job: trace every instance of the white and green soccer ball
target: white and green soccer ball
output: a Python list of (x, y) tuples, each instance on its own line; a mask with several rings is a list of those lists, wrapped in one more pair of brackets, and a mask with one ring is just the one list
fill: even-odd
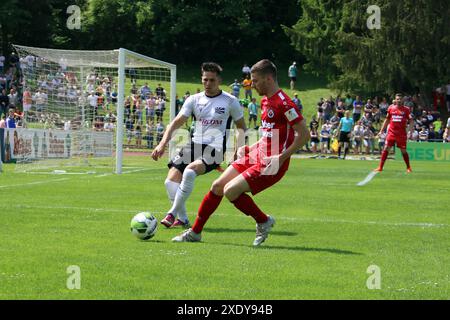
[(148, 240), (152, 238), (156, 234), (157, 228), (158, 223), (156, 218), (149, 212), (140, 212), (133, 217), (130, 224), (131, 232), (134, 235), (139, 239), (144, 240)]

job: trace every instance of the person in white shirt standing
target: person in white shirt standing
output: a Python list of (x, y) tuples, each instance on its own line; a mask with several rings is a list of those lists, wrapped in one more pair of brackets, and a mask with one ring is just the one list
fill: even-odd
[(46, 109), (48, 98), (47, 94), (42, 90), (40, 89), (38, 89), (37, 93), (34, 95), (33, 100), (35, 101), (36, 105), (36, 110), (38, 118), (40, 118), (41, 113)]
[(97, 114), (98, 102), (98, 97), (93, 90), (92, 90), (87, 98), (89, 104), (90, 110), (89, 115), (89, 119), (92, 121)]
[(222, 68), (215, 62), (206, 62), (201, 65), (202, 82), (204, 87), (204, 91), (190, 96), (186, 100), (178, 114), (167, 127), (162, 139), (152, 153), (152, 157), (156, 162), (163, 154), (166, 147), (175, 131), (179, 128), (193, 115), (196, 120), (195, 130), (191, 142), (184, 146), (178, 154), (169, 161), (169, 172), (165, 184), (169, 199), (173, 204), (166, 216), (161, 222), (166, 228), (179, 226), (189, 227), (185, 204), (193, 189), (195, 178), (218, 168), (223, 161), (225, 150), (227, 130), (231, 124), (232, 119), (236, 125), (237, 131), (238, 147), (244, 144), (243, 133), (246, 129), (243, 111), (237, 99), (230, 94), (220, 90)]

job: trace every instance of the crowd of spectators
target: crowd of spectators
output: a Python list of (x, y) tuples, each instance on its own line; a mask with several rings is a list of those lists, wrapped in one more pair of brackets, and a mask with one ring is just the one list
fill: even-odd
[[(77, 129), (83, 126), (99, 131), (114, 131), (117, 124), (116, 106), (118, 94), (114, 71), (109, 72), (96, 68), (85, 74), (76, 73), (61, 61), (57, 68), (43, 58), (30, 55), (20, 58), (13, 52), (7, 64), (5, 57), (0, 54), (0, 127), (24, 127), (31, 123), (40, 123), (45, 128), (53, 128), (65, 130)], [(388, 97), (361, 98), (347, 95), (335, 97), (321, 98), (316, 105), (316, 112), (310, 123), (311, 140), (306, 150), (325, 154), (335, 152), (336, 129), (346, 110), (350, 110), (355, 123), (352, 134), (352, 149), (355, 154), (375, 154), (383, 148), (385, 135), (376, 136), (386, 116), (390, 102)], [(153, 90), (146, 81), (138, 83), (138, 74), (130, 69), (126, 73), (131, 83), (127, 82), (126, 87), (130, 88), (124, 102), (124, 126), (126, 134), (126, 145), (132, 147), (153, 148), (161, 139), (165, 129), (164, 115), (168, 101), (166, 91), (159, 83)], [(436, 91), (432, 105), (425, 103), (420, 93), (405, 97), (404, 105), (411, 109), (414, 120), (414, 133), (409, 138), (414, 141), (429, 142), (449, 141), (448, 123), (443, 123), (435, 104), (446, 102), (444, 92), (450, 91), (450, 84)], [(236, 96), (243, 107), (249, 110), (248, 124), (257, 129), (259, 124), (258, 113), (259, 107), (252, 95), (250, 71), (248, 66), (244, 64), (241, 81), (236, 80), (230, 86), (230, 93)], [(188, 90), (182, 97), (176, 96), (175, 111), (177, 115), (185, 100), (191, 95)], [(294, 93), (293, 100), (302, 112), (303, 106), (298, 94)], [(244, 97), (240, 97), (240, 88), (244, 88)], [(70, 114), (69, 110), (85, 110)], [(24, 84), (24, 74), (28, 80)], [(193, 130), (192, 124), (188, 129)]]
[[(363, 99), (359, 96), (353, 97), (347, 94), (345, 97), (337, 96), (338, 97), (321, 98), (316, 105), (316, 112), (309, 124), (311, 136), (311, 140), (307, 150), (316, 153), (329, 154), (337, 152), (337, 140), (336, 131), (343, 116), (346, 110), (350, 110), (355, 124), (351, 135), (351, 145), (354, 154), (376, 154), (381, 153), (386, 139), (386, 132), (377, 135), (386, 117), (388, 108), (393, 103), (386, 97), (378, 97)], [(448, 127), (449, 123), (444, 123), (440, 113), (435, 106), (426, 104), (420, 94), (404, 97), (404, 105), (410, 108), (414, 121), (414, 129), (412, 134), (408, 137), (410, 141), (429, 142), (444, 142), (448, 141)]]
[[(0, 127), (13, 127), (49, 128), (65, 130), (71, 130), (85, 127), (100, 131), (114, 131), (117, 124), (116, 110), (118, 93), (114, 70), (94, 69), (84, 74), (80, 71), (76, 72), (65, 64), (62, 59), (58, 65), (43, 58), (30, 55), (20, 58), (13, 52), (7, 65), (4, 55), (0, 54)], [(131, 87), (125, 99), (124, 112), (124, 124), (127, 144), (131, 147), (153, 148), (154, 141), (158, 143), (164, 131), (164, 116), (167, 100), (166, 91), (159, 82), (153, 91), (147, 83), (138, 85), (137, 75), (127, 69), (127, 76), (131, 80), (131, 84), (126, 83), (126, 87)], [(148, 141), (142, 145), (142, 140)]]

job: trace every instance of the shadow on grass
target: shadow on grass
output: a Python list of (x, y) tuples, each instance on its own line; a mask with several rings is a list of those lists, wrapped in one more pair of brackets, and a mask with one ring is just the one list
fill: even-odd
[[(219, 243), (225, 245), (230, 245), (234, 246), (243, 247), (253, 248), (256, 250), (287, 250), (292, 251), (315, 252), (320, 252), (337, 254), (346, 255), (362, 255), (362, 253), (345, 250), (338, 249), (334, 248), (319, 248), (300, 246), (272, 246), (269, 244), (265, 244), (259, 247), (255, 247), (251, 245), (246, 244), (226, 243)], [(217, 228), (205, 228), (204, 231), (212, 233), (253, 233), (256, 231), (253, 229), (239, 229)], [(294, 236), (298, 234), (294, 232), (282, 231), (271, 231), (269, 235)]]
[[(254, 234), (255, 233), (255, 229), (238, 229), (218, 228), (205, 228), (204, 230), (208, 232), (215, 233), (250, 233)], [(298, 234), (294, 232), (282, 231), (272, 231), (269, 233), (275, 235), (290, 236), (294, 236)]]
[(347, 250), (343, 250), (334, 248), (315, 248), (311, 247), (293, 246), (294, 247), (286, 246), (272, 246), (268, 245), (266, 246), (262, 245), (264, 246), (257, 247), (254, 249), (261, 250), (273, 250), (271, 249), (284, 250), (302, 251), (309, 252), (321, 252), (337, 254), (346, 255), (363, 255), (360, 253)]
[(336, 254), (347, 255), (362, 255), (362, 253), (355, 252), (347, 250), (343, 250), (334, 248), (319, 248), (299, 246), (273, 246), (265, 244), (259, 247), (255, 247), (251, 245), (231, 243), (222, 243), (220, 244), (229, 245), (243, 247), (253, 248), (256, 250), (287, 250), (292, 251), (315, 252), (320, 252)]

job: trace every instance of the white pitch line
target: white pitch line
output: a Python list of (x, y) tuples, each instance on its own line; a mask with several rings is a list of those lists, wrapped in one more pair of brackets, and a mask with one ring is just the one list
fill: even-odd
[[(134, 170), (127, 171), (123, 171), (122, 174), (125, 174), (138, 172), (150, 170), (153, 170), (153, 168), (143, 168)], [(96, 178), (108, 176), (115, 174), (113, 173), (108, 173), (104, 174), (100, 174), (102, 175), (95, 176)]]
[(33, 182), (21, 184), (7, 185), (0, 186), (0, 189), (5, 188), (16, 187), (32, 185), (44, 184), (48, 183), (64, 181), (69, 180), (68, 178), (63, 178), (59, 179), (49, 180)]
[(371, 171), (364, 180), (360, 181), (357, 185), (358, 186), (363, 186), (370, 182), (378, 173), (377, 171)]
[[(347, 224), (374, 225), (382, 226), (405, 227), (439, 228), (448, 228), (450, 225), (448, 224), (421, 222), (397, 222), (375, 221), (346, 220), (338, 219), (292, 217), (276, 216), (277, 220), (282, 220), (304, 222), (330, 223)], [(143, 211), (149, 211), (144, 209), (134, 209), (136, 210), (124, 209), (97, 208), (87, 207), (63, 206), (43, 206), (21, 205), (14, 205), (7, 208), (14, 208), (18, 209), (22, 208), (29, 209), (49, 209), (72, 210), (77, 210), (89, 212), (115, 212), (129, 214), (137, 213)], [(234, 214), (218, 213), (214, 213), (215, 216), (235, 216)], [(158, 215), (163, 215), (167, 213), (165, 212), (152, 211), (153, 214)], [(189, 212), (188, 215), (194, 217), (196, 216), (197, 212)], [(238, 215), (237, 217), (246, 218), (243, 214), (242, 216)]]

